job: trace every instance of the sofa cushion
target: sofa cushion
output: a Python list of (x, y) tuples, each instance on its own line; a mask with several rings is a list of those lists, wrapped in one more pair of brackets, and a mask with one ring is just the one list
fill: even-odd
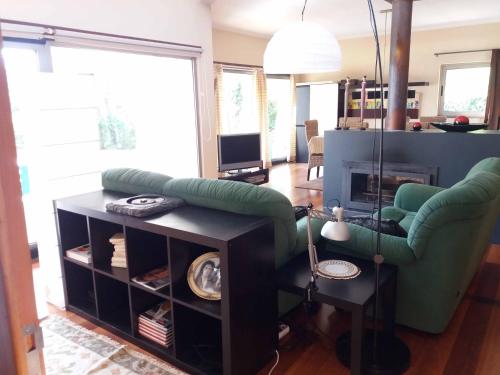
[(382, 208), (382, 217), (385, 219), (391, 219), (399, 223), (400, 227), (404, 229), (408, 233), (416, 214), (416, 212), (408, 211), (397, 207), (391, 206)]
[(102, 185), (104, 189), (137, 195), (140, 194), (163, 194), (164, 184), (173, 178), (163, 174), (135, 169), (129, 168), (114, 168), (106, 170), (102, 174)]
[(415, 218), (416, 214), (416, 212), (414, 212), (408, 211), (403, 218), (399, 221), (399, 225), (408, 233)]
[(163, 195), (174, 196), (184, 199), (188, 204), (222, 210), (240, 214), (262, 216), (273, 218), (275, 228), (276, 267), (282, 266), (294, 253), (296, 242), (297, 231), (294, 210), (289, 200), (281, 193), (272, 189), (241, 182), (225, 180), (214, 180), (199, 178), (186, 178), (182, 179), (173, 179), (166, 183), (163, 190)]

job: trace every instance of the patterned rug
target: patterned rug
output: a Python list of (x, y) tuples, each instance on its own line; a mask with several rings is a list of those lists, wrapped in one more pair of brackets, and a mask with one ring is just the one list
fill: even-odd
[(154, 358), (130, 349), (111, 339), (88, 330), (64, 318), (56, 316), (50, 316), (41, 322), (45, 343), (44, 358), (47, 375), (60, 375), (64, 374), (71, 375), (105, 375), (131, 375), (135, 374), (148, 375), (184, 375), (185, 373), (166, 363)]
[(309, 181), (305, 181), (302, 183), (298, 184), (294, 187), (303, 189), (316, 190), (323, 191), (323, 177), (319, 177), (321, 178), (314, 178)]

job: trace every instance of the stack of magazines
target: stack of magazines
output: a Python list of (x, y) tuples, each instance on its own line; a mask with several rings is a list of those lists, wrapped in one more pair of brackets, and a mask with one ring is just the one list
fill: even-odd
[(132, 278), (132, 281), (141, 285), (149, 289), (156, 291), (170, 284), (170, 281), (168, 265), (167, 265), (154, 269), (142, 275), (137, 276)]
[(169, 348), (172, 344), (173, 338), (173, 334), (171, 318), (171, 310), (169, 302), (164, 302), (156, 306), (139, 315), (138, 322), (138, 333), (142, 336), (160, 345)]

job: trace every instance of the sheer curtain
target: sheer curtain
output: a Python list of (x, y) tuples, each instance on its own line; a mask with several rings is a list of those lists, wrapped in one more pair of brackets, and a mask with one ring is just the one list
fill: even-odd
[(489, 87), (488, 92), (488, 96), (486, 108), (485, 123), (487, 123), (489, 129), (496, 130), (500, 130), (500, 49), (496, 49), (492, 51), (492, 55)]
[(216, 126), (216, 131), (217, 135), (222, 134), (223, 130), (223, 99), (224, 95), (223, 84), (223, 68), (222, 64), (214, 64), (214, 78), (215, 100), (215, 104)]
[(291, 106), (290, 111), (291, 109), (290, 134), (289, 132), (290, 140), (289, 154), (286, 161), (291, 162), (296, 162), (296, 84), (294, 75), (290, 75), (290, 92)]
[(265, 169), (272, 165), (271, 161), (269, 139), (268, 112), (267, 92), (266, 83), (266, 77), (261, 67), (253, 71), (253, 73), (255, 84), (258, 122), (261, 135), (261, 152)]

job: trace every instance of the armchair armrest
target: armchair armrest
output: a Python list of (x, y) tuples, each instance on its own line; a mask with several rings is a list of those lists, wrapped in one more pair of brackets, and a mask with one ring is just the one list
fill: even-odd
[[(327, 240), (326, 249), (332, 251), (338, 251), (344, 254), (372, 260), (376, 247), (376, 232), (366, 228), (353, 224), (348, 224), (351, 237), (350, 241), (335, 241)], [(407, 238), (398, 237), (385, 234), (381, 234), (381, 252), (386, 262), (395, 265), (403, 265), (413, 263), (416, 259), (414, 252), (409, 246), (407, 242)]]
[(423, 204), (434, 195), (439, 192), (446, 189), (441, 187), (412, 183), (407, 183), (400, 186), (397, 192), (395, 197), (394, 206), (405, 210), (414, 212), (418, 211)]

